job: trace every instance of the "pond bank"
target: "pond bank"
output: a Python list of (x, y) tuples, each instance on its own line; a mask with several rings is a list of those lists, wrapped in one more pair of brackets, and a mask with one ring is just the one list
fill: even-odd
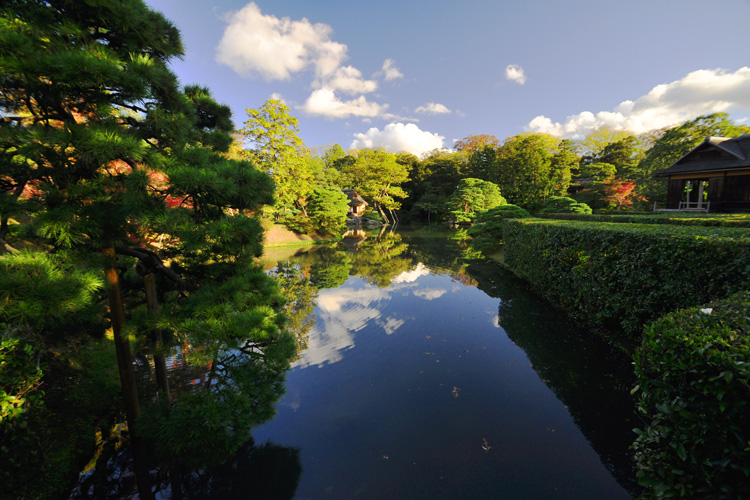
[(312, 234), (308, 234), (298, 233), (291, 230), (282, 225), (277, 225), (273, 224), (270, 228), (265, 231), (263, 242), (263, 247), (306, 246), (334, 242), (339, 239), (328, 235), (324, 235), (316, 233)]

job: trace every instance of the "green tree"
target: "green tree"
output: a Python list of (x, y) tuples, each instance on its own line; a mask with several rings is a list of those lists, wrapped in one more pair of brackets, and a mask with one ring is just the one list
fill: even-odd
[(476, 213), (494, 208), (507, 203), (502, 195), (498, 186), (493, 183), (479, 179), (471, 178), (465, 178), (460, 181), (457, 190), (447, 201), (448, 207), (448, 212), (452, 220), (457, 223), (466, 222), (471, 222), (474, 218)]
[(298, 119), (292, 116), (289, 107), (279, 100), (269, 99), (258, 109), (247, 109), (248, 117), (239, 133), (246, 142), (247, 158), (252, 160), (262, 171), (270, 175), (276, 186), (276, 204), (274, 210), (282, 220), (290, 219), (300, 212), (306, 217), (305, 206), (314, 185), (314, 173), (310, 171), (308, 161), (309, 151), (299, 137)]
[(488, 147), (495, 149), (500, 146), (500, 141), (494, 135), (483, 134), (479, 135), (470, 135), (462, 139), (455, 142), (454, 147), (455, 151), (465, 152), (469, 154), (482, 150)]
[(342, 234), (346, 228), (346, 218), (349, 200), (347, 196), (340, 189), (335, 189), (315, 188), (310, 199), (309, 206), (309, 215), (315, 227), (319, 228), (328, 234), (337, 236)]
[[(181, 341), (200, 347), (195, 363), (212, 363), (206, 390), (170, 401), (166, 397), (151, 411), (162, 416), (151, 435), (161, 457), (186, 457), (199, 462), (207, 449), (230, 452), (246, 440), (248, 426), (269, 416), (294, 347), (281, 327), (283, 319), (279, 312), (283, 301), (271, 280), (251, 262), (260, 251), (262, 231), (253, 214), (261, 204), (272, 202), (273, 182), (249, 163), (226, 159), (232, 125), (229, 109), (214, 102), (206, 90), (194, 86), (181, 91), (167, 64), (182, 52), (179, 34), (169, 21), (137, 0), (123, 0), (96, 4), (54, 0), (4, 3), (0, 15), (0, 90), (0, 154), (3, 197), (32, 215), (27, 232), (78, 266), (97, 265), (103, 268), (122, 389), (141, 498), (152, 498), (143, 435), (149, 435), (149, 420), (136, 419), (141, 409), (126, 330), (151, 333), (157, 324)], [(139, 314), (141, 299), (122, 287), (129, 280), (119, 272), (118, 255), (127, 270), (136, 258), (145, 273), (159, 276), (158, 297), (164, 302), (160, 317), (152, 307), (147, 314)], [(33, 195), (19, 203), (17, 191), (29, 188)], [(253, 392), (247, 384), (255, 378)]]
[[(357, 152), (356, 160), (353, 164), (345, 165), (342, 171), (346, 180), (347, 185), (357, 190), (360, 195), (371, 203), (379, 212), (384, 221), (388, 222), (395, 221), (393, 210), (400, 208), (400, 202), (396, 201), (393, 197), (404, 198), (408, 195), (400, 185), (409, 180), (408, 166), (398, 163), (395, 155), (382, 150), (362, 149)], [(391, 219), (386, 214), (386, 209), (391, 213)]]
[(557, 194), (564, 184), (562, 180), (565, 176), (552, 170), (552, 158), (558, 150), (560, 140), (552, 136), (534, 133), (525, 133), (507, 139), (498, 152), (496, 182), (510, 203), (528, 206), (542, 202), (549, 196)]

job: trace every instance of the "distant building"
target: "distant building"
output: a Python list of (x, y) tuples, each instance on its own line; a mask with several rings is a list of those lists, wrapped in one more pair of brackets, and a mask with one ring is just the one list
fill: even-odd
[(349, 208), (347, 214), (354, 216), (363, 216), (366, 206), (368, 205), (366, 201), (357, 193), (355, 189), (344, 189), (343, 191), (349, 199)]
[(658, 177), (669, 177), (667, 209), (674, 210), (697, 210), (715, 212), (750, 212), (750, 134), (734, 138), (718, 137), (709, 136), (698, 146), (682, 157), (668, 168), (654, 173)]

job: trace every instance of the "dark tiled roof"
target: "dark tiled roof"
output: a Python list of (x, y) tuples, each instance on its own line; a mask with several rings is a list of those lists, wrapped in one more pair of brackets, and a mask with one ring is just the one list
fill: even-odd
[[(708, 136), (702, 143), (675, 162), (669, 168), (656, 172), (654, 176), (669, 176), (675, 174), (680, 174), (698, 172), (717, 172), (750, 168), (750, 134), (734, 138)], [(701, 153), (709, 152), (714, 151), (719, 154), (714, 157), (701, 157)]]

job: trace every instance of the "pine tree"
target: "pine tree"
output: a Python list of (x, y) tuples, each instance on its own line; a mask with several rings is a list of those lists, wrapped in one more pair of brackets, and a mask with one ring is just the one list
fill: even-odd
[[(27, 232), (37, 234), (57, 252), (79, 262), (98, 262), (104, 272), (121, 381), (141, 498), (152, 498), (142, 438), (154, 425), (161, 426), (156, 447), (160, 457), (175, 465), (174, 456), (183, 456), (185, 465), (218, 460), (221, 453), (231, 453), (248, 439), (248, 427), (269, 417), (283, 388), (283, 373), (294, 354), (294, 340), (282, 329), (281, 298), (275, 284), (251, 261), (261, 250), (262, 229), (255, 216), (260, 206), (272, 202), (273, 182), (248, 162), (226, 159), (232, 130), (229, 108), (216, 103), (205, 88), (189, 87), (183, 91), (167, 66), (170, 59), (183, 53), (178, 30), (140, 0), (74, 2), (66, 0), (4, 2), (0, 15), (0, 215), (3, 221), (1, 239), (8, 237), (7, 217), (22, 212), (32, 217)], [(136, 420), (140, 411), (129, 344), (124, 330), (128, 324), (144, 332), (162, 331), (195, 347), (198, 363), (210, 363), (209, 388), (173, 401), (167, 398), (149, 412), (164, 418)], [(133, 290), (121, 285), (129, 279), (122, 273), (137, 258), (151, 306), (145, 320), (136, 322)], [(166, 439), (186, 434), (180, 416), (200, 414), (204, 424), (191, 442)], [(204, 454), (209, 439), (215, 454)]]

